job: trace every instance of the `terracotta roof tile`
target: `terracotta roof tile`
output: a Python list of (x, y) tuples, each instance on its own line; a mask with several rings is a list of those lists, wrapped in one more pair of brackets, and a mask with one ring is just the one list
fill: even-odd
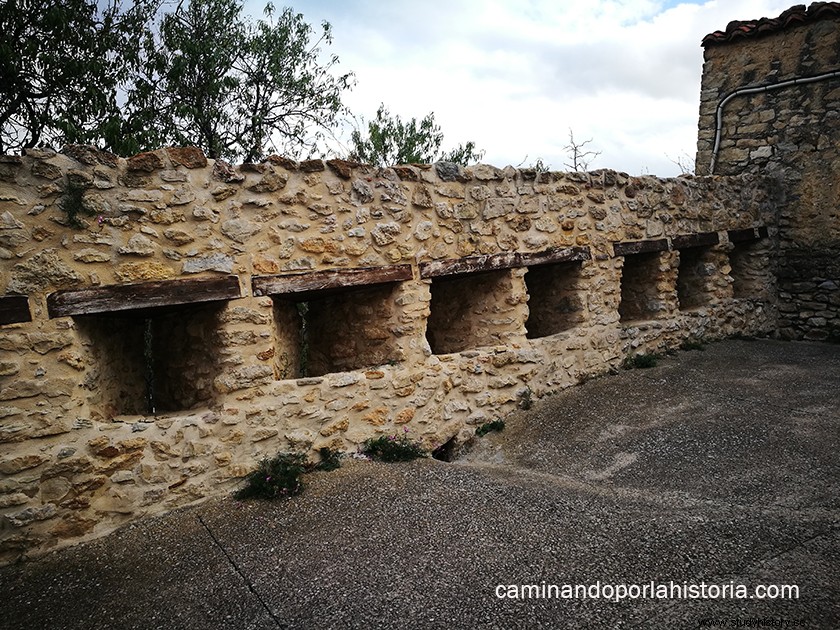
[(740, 21), (733, 21), (729, 23), (724, 31), (716, 31), (703, 38), (702, 43), (704, 47), (729, 43), (746, 38), (756, 37), (777, 32), (802, 24), (819, 20), (840, 17), (840, 2), (814, 2), (806, 9), (806, 5), (796, 5), (785, 11), (777, 18), (762, 18), (758, 20)]

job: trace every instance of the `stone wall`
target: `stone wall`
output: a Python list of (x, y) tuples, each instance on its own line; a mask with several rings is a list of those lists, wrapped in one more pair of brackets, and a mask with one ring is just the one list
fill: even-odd
[[(776, 19), (753, 22), (735, 22), (724, 32), (713, 33), (704, 40), (705, 52), (700, 111), (697, 172), (704, 175), (710, 172), (716, 133), (716, 113), (721, 101), (741, 88), (768, 87), (766, 91), (736, 95), (723, 106), (720, 141), (714, 169), (715, 174), (761, 173), (773, 179), (779, 195), (779, 287), (780, 335), (784, 338), (827, 339), (840, 340), (840, 221), (837, 201), (840, 196), (840, 6), (835, 3), (814, 3), (806, 10), (804, 6), (794, 7)], [(787, 84), (796, 79), (807, 81)]]
[(0, 307), (0, 538), (2, 561), (103, 533), (131, 520), (229, 491), (260, 458), (282, 451), (330, 447), (352, 452), (368, 437), (406, 430), (430, 448), (469, 438), (479, 424), (504, 416), (523, 402), (616, 368), (631, 354), (675, 348), (684, 340), (768, 333), (776, 328), (773, 256), (776, 210), (760, 176), (661, 179), (604, 171), (566, 174), (446, 164), (377, 169), (335, 160), (296, 163), (278, 157), (237, 167), (207, 160), (195, 149), (166, 149), (123, 159), (86, 147), (68, 147), (62, 154), (32, 150), (24, 157), (0, 157)]

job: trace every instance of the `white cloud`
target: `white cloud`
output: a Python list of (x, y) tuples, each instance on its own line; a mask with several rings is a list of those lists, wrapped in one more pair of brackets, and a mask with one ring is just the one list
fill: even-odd
[[(402, 117), (421, 117), (433, 110), (449, 147), (471, 139), (486, 151), (485, 161), (501, 166), (540, 159), (562, 170), (570, 126), (578, 139), (593, 138), (591, 146), (603, 152), (591, 166), (667, 176), (680, 173), (673, 161), (695, 152), (702, 58), (701, 38), (711, 31), (725, 28), (729, 21), (774, 17), (790, 6), (789, 0), (719, 0), (684, 2), (645, 0), (589, 0), (585, 2), (550, 0), (451, 0), (446, 3), (424, 3), (413, 0), (310, 0), (296, 7), (313, 24), (326, 20), (333, 25), (334, 43), (328, 51), (340, 55), (341, 68), (355, 71), (358, 83), (344, 100), (355, 114), (371, 118), (380, 102)], [(248, 1), (246, 11), (258, 16), (262, 4)]]

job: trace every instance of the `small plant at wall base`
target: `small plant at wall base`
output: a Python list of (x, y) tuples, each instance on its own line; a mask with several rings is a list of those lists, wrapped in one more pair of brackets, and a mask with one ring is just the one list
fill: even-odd
[(340, 467), (343, 453), (328, 447), (323, 447), (318, 450), (321, 458), (318, 463), (309, 463), (305, 453), (280, 453), (272, 459), (264, 458), (255, 470), (246, 477), (245, 484), (234, 496), (238, 499), (256, 498), (269, 500), (289, 497), (299, 494), (304, 489), (300, 478), (302, 474), (318, 470), (325, 471), (331, 471)]
[(653, 353), (648, 353), (644, 354), (638, 354), (626, 357), (623, 366), (626, 369), (641, 368), (651, 368), (657, 366), (657, 355)]
[(426, 457), (428, 453), (421, 444), (411, 439), (406, 433), (402, 435), (380, 436), (376, 438), (370, 438), (364, 444), (362, 452), (375, 460), (386, 462), (408, 461), (419, 458)]
[(332, 449), (328, 447), (323, 447), (318, 450), (321, 457), (321, 461), (314, 465), (313, 470), (331, 471), (337, 469), (341, 466), (340, 460), (343, 455), (340, 451)]
[(480, 437), (485, 435), (493, 431), (500, 432), (505, 428), (505, 421), (501, 419), (497, 419), (492, 421), (484, 423), (477, 428), (475, 434)]
[(518, 406), (523, 410), (529, 410), (533, 404), (532, 395), (532, 390), (527, 386), (518, 392)]
[(260, 498), (268, 500), (293, 496), (303, 491), (303, 485), (299, 477), (307, 470), (306, 457), (304, 453), (280, 453), (272, 459), (265, 458), (261, 460), (256, 469), (247, 476), (245, 480), (246, 485), (234, 495), (238, 499)]
[(695, 338), (688, 338), (683, 341), (680, 345), (680, 349), (686, 351), (696, 350), (705, 351), (705, 344), (701, 341)]

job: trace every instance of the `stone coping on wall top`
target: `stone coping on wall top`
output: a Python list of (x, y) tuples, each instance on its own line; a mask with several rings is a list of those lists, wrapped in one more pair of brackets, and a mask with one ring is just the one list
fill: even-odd
[(445, 276), (453, 276), (474, 273), (565, 262), (573, 262), (591, 259), (589, 247), (555, 247), (540, 252), (530, 253), (516, 252), (475, 256), (469, 256), (461, 258), (427, 262), (420, 264), (420, 277), (424, 279)]
[(28, 297), (23, 295), (5, 295), (0, 297), (0, 325), (16, 323), (20, 323), (32, 321), (32, 317), (29, 308)]
[(179, 279), (145, 282), (57, 291), (46, 296), (49, 318), (69, 316), (99, 314), (118, 312), (127, 313), (175, 306), (231, 300), (242, 297), (238, 277), (232, 274), (218, 277)]
[(252, 291), (254, 296), (267, 296), (280, 297), (287, 296), (296, 300), (349, 288), (373, 286), (413, 279), (413, 272), (410, 264), (386, 266), (340, 269), (278, 275), (261, 275), (252, 277)]

